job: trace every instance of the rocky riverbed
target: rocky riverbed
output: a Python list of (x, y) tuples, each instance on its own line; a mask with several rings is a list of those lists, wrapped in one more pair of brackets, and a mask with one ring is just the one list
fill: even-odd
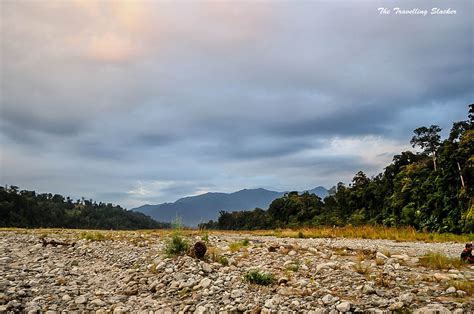
[[(13, 230), (0, 232), (0, 313), (7, 312), (53, 313), (65, 311), (126, 313), (130, 312), (155, 313), (189, 312), (193, 313), (236, 312), (258, 313), (295, 312), (320, 313), (356, 312), (474, 313), (473, 296), (459, 288), (474, 281), (474, 266), (440, 270), (422, 267), (418, 259), (428, 251), (436, 251), (449, 256), (457, 256), (464, 246), (458, 243), (428, 244), (416, 242), (398, 242), (382, 240), (342, 239), (295, 239), (255, 236), (235, 233), (203, 235), (195, 234), (186, 236), (190, 243), (206, 238), (209, 248), (207, 256), (202, 261), (189, 256), (167, 257), (163, 252), (167, 236), (158, 232), (108, 232), (104, 241), (85, 240), (87, 233), (70, 230), (59, 231)], [(267, 287), (250, 283), (243, 278), (251, 269), (274, 275), (275, 281)], [(44, 245), (41, 238), (63, 242), (58, 245)]]

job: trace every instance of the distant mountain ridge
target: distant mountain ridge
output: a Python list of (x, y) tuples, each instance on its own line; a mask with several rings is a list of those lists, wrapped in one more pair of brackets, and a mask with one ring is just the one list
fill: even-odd
[[(257, 189), (245, 189), (231, 193), (209, 192), (201, 195), (184, 197), (172, 203), (165, 203), (154, 205), (144, 205), (130, 210), (140, 212), (153, 218), (158, 221), (172, 222), (178, 215), (181, 218), (183, 223), (188, 226), (195, 226), (199, 223), (217, 219), (220, 210), (231, 211), (252, 210), (258, 207), (266, 210), (273, 200), (282, 196), (285, 192), (277, 192), (259, 188)], [(320, 186), (308, 191), (315, 194), (322, 198), (328, 196), (328, 190)]]

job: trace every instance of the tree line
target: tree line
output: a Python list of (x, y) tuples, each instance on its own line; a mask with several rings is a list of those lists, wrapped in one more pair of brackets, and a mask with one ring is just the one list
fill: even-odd
[(422, 151), (416, 152), (406, 151), (394, 156), (391, 164), (386, 167), (382, 173), (370, 178), (360, 170), (347, 187), (343, 182), (330, 189), (330, 195), (323, 200), (314, 194), (293, 192), (288, 193), (272, 202), (267, 210), (257, 208), (252, 211), (227, 212), (221, 211), (217, 221), (210, 221), (200, 225), (201, 228), (214, 229), (229, 229), (233, 230), (305, 227), (328, 225), (332, 226), (357, 225), (412, 226), (419, 230), (440, 232), (467, 233), (474, 233), (474, 103), (469, 108), (469, 120), (454, 122), (447, 139), (441, 140), (441, 128), (436, 125), (417, 128), (410, 142), (413, 147), (417, 147)]
[(98, 203), (91, 200), (82, 199), (75, 201), (68, 197), (61, 196), (63, 195), (47, 193), (39, 194), (34, 191), (21, 190), (16, 186), (0, 187), (0, 227), (45, 228), (69, 228), (92, 229), (147, 229), (170, 228), (171, 224), (165, 223), (157, 222), (144, 214), (126, 210), (117, 205), (109, 203)]

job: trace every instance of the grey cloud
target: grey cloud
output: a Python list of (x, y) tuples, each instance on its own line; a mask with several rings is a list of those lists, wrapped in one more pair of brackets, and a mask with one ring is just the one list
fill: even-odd
[[(66, 193), (71, 190), (78, 194), (138, 205), (145, 200), (170, 201), (183, 195), (208, 188), (223, 190), (262, 186), (279, 190), (303, 189), (322, 184), (329, 186), (339, 181), (349, 180), (358, 169), (374, 175), (389, 156), (380, 154), (374, 158), (343, 152), (336, 156), (327, 151), (332, 138), (348, 139), (374, 136), (401, 149), (408, 141), (414, 127), (436, 123), (449, 130), (453, 121), (466, 118), (467, 106), (474, 98), (472, 1), (450, 3), (459, 13), (455, 16), (378, 16), (378, 1), (350, 2), (261, 2), (181, 4), (160, 2), (114, 3), (88, 2), (83, 4), (42, 1), (41, 5), (33, 2), (2, 2), (0, 129), (5, 145), (2, 149), (8, 157), (2, 163), (2, 181)], [(158, 190), (143, 197), (129, 193), (138, 181)], [(446, 6), (446, 1), (414, 1), (409, 7)], [(152, 181), (176, 182), (156, 188)], [(24, 155), (32, 156), (22, 164), (14, 161)], [(405, 2), (391, 1), (387, 5), (407, 6)]]

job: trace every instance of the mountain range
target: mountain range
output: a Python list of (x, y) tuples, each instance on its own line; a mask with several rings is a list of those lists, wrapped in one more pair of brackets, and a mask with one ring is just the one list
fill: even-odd
[[(277, 198), (282, 196), (287, 192), (280, 192), (267, 190), (262, 188), (256, 189), (244, 189), (236, 192), (230, 193), (209, 192), (201, 195), (185, 197), (178, 200), (172, 203), (165, 203), (154, 205), (144, 205), (130, 210), (140, 212), (151, 217), (156, 220), (170, 222), (176, 219), (176, 217), (180, 217), (184, 225), (189, 226), (195, 226), (202, 222), (206, 222), (210, 220), (216, 220), (221, 210), (230, 212), (233, 211), (252, 210), (257, 208), (267, 209), (271, 202)], [(324, 199), (328, 194), (328, 190), (321, 186), (308, 191), (309, 193), (313, 193)]]

